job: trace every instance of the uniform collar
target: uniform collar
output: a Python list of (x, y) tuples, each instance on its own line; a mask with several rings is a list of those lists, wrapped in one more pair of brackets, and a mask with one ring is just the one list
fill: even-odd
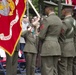
[(56, 13), (54, 12), (50, 12), (48, 16), (50, 15), (54, 15)]
[(65, 16), (65, 18), (73, 17), (71, 16), (73, 15), (69, 15)]

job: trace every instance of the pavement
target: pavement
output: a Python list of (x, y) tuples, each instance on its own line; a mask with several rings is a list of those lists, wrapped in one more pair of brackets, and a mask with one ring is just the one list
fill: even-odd
[[(18, 67), (17, 70), (17, 75), (26, 75), (26, 68), (23, 68), (26, 66), (23, 65), (22, 67)], [(3, 70), (0, 66), (0, 75), (6, 75), (4, 74), (6, 71), (6, 67), (3, 68)], [(36, 75), (41, 75), (40, 70), (41, 69), (36, 69), (35, 74)]]
[[(22, 74), (19, 72), (21, 71), (17, 72), (17, 75), (26, 75), (26, 72), (22, 72)], [(41, 73), (37, 73), (39, 72), (35, 73), (35, 75), (41, 75)]]
[[(17, 74), (18, 75), (22, 75), (26, 75), (26, 71), (24, 70), (22, 73), (22, 74), (21, 73), (18, 69)], [(0, 69), (0, 75), (4, 75), (3, 71)], [(35, 75), (41, 75), (41, 73), (37, 73), (39, 72), (35, 73)]]
[[(16, 75), (27, 75), (25, 73), (21, 74), (19, 73)], [(35, 75), (41, 75), (41, 73), (35, 73)], [(5, 75), (2, 73), (0, 73), (0, 75)]]
[[(21, 74), (19, 70), (17, 73), (17, 75), (21, 75), (26, 75), (26, 71), (25, 69), (22, 73), (23, 74)], [(39, 71), (38, 69), (35, 74), (36, 75), (41, 75), (41, 73), (37, 71)]]
[[(35, 75), (42, 75), (39, 73), (35, 73)], [(17, 74), (17, 75), (21, 75), (21, 74)], [(23, 74), (23, 75), (27, 75), (25, 74)]]

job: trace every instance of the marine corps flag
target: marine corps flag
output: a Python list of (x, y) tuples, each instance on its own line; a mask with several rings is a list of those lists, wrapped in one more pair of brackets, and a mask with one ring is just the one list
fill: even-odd
[(18, 41), (21, 33), (21, 21), (22, 15), (23, 15), (25, 10), (25, 6), (26, 0), (0, 0), (0, 47), (4, 49), (11, 57), (12, 55), (13, 54)]
[(75, 5), (76, 7), (76, 0), (72, 0), (73, 5)]

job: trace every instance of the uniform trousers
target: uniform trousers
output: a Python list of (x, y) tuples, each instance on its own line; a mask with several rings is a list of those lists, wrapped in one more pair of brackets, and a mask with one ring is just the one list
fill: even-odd
[(57, 66), (59, 57), (55, 56), (41, 56), (41, 75), (58, 75)]
[(73, 62), (73, 75), (76, 75), (76, 57), (74, 57)]
[(73, 65), (73, 57), (61, 57), (61, 59), (58, 64), (58, 72), (59, 74), (57, 75), (73, 75), (72, 71), (73, 67), (72, 69)]
[[(76, 75), (76, 55), (73, 60), (73, 75)], [(74, 40), (75, 49), (76, 51), (76, 36)]]
[(17, 75), (17, 67), (18, 61), (17, 63), (18, 55), (18, 51), (15, 51), (13, 55), (14, 56), (9, 56), (6, 52), (6, 75)]
[(26, 57), (26, 75), (35, 75), (35, 71), (36, 61), (36, 53), (32, 53), (26, 52), (28, 53), (24, 53)]

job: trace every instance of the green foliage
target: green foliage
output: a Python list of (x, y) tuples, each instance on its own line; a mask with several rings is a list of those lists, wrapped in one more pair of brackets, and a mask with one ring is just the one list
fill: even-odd
[(38, 5), (38, 0), (32, 0), (33, 5), (35, 6), (36, 10), (39, 10)]
[(62, 0), (62, 2), (65, 2), (65, 0)]
[(58, 16), (58, 7), (55, 8), (55, 12)]
[[(39, 7), (38, 1), (40, 0), (32, 0), (32, 2), (36, 9), (39, 10), (38, 5)], [(58, 0), (52, 0), (50, 1), (56, 2), (60, 1)], [(65, 0), (61, 0), (61, 2), (65, 2)]]
[[(39, 12), (39, 0), (32, 0), (32, 2), (38, 12)], [(58, 15), (58, 7), (55, 8), (55, 12), (56, 12), (56, 14)], [(51, 0), (52, 1), (58, 4), (58, 2), (59, 0)], [(44, 1), (44, 0), (40, 0), (41, 3), (40, 4), (43, 6), (43, 4), (42, 1)], [(65, 2), (65, 0), (61, 0), (61, 3)], [(50, 1), (50, 0), (49, 0)]]

